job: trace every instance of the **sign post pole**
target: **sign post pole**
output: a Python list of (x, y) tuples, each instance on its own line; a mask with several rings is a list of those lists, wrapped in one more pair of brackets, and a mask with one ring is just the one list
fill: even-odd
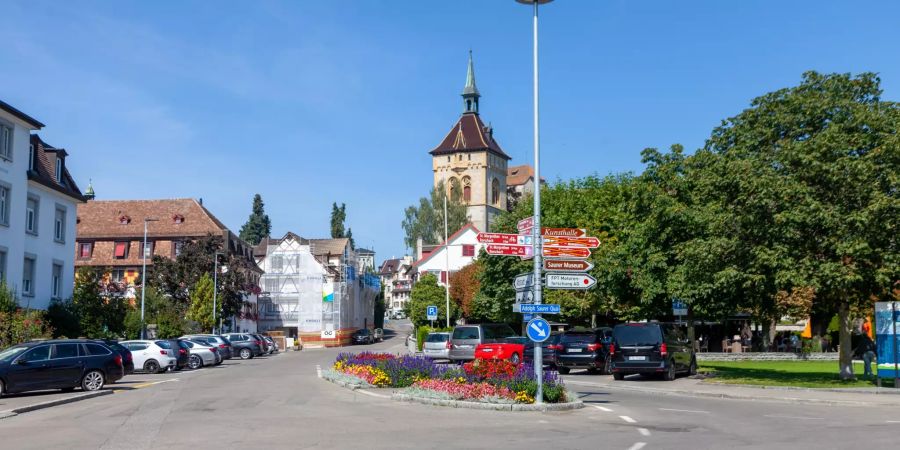
[(891, 308), (892, 336), (893, 342), (892, 342), (894, 365), (894, 388), (900, 388), (900, 371), (898, 365), (899, 364), (898, 359), (898, 342), (899, 342), (897, 334), (897, 325), (898, 317), (896, 308), (897, 302), (891, 302)]

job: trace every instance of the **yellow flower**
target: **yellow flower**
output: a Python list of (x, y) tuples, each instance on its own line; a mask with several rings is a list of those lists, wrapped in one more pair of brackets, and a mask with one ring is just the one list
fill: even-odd
[(528, 391), (523, 390), (516, 393), (515, 401), (519, 403), (534, 403), (535, 399), (526, 392)]

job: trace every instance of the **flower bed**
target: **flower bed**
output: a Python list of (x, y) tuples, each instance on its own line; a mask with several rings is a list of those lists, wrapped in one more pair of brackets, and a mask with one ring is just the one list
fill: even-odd
[[(467, 363), (461, 367), (447, 364), (438, 365), (428, 358), (407, 355), (399, 356), (390, 354), (365, 352), (358, 354), (341, 353), (333, 365), (334, 370), (345, 375), (358, 378), (361, 382), (378, 387), (404, 388), (404, 394), (446, 400), (458, 400), (494, 403), (534, 403), (537, 387), (533, 366), (527, 363), (517, 365), (505, 360), (477, 360)], [(568, 401), (565, 388), (555, 371), (545, 371), (543, 391), (545, 403), (560, 403)]]

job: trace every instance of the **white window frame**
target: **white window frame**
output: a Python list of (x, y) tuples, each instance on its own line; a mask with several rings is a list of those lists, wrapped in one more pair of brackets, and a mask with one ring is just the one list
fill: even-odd
[(0, 280), (5, 280), (7, 276), (7, 269), (8, 251), (7, 247), (0, 246)]
[[(29, 195), (26, 200), (26, 209), (25, 220), (26, 222), (25, 227), (26, 233), (38, 236), (39, 222), (40, 197)], [(35, 205), (33, 209), (28, 206), (30, 201), (33, 201)]]
[[(126, 279), (126, 270), (123, 268), (113, 268), (110, 272), (110, 281), (117, 283), (121, 283), (125, 281)], [(116, 276), (117, 273), (121, 273), (121, 278), (120, 276), (118, 280)]]
[[(29, 254), (24, 254), (23, 263), (22, 296), (34, 297), (35, 293), (34, 292), (36, 274), (37, 258), (35, 255)], [(31, 266), (29, 272), (26, 262), (31, 261)]]
[(65, 206), (56, 203), (54, 225), (54, 238), (55, 242), (60, 243), (65, 243), (66, 227), (66, 219), (67, 211)]
[(62, 169), (63, 165), (62, 158), (61, 158), (57, 156), (56, 161), (55, 171), (56, 181), (60, 183), (62, 183)]
[(0, 121), (0, 158), (9, 162), (13, 161), (13, 140), (15, 127), (11, 124), (4, 121)]
[(63, 274), (63, 262), (54, 259), (52, 266), (51, 273), (51, 299), (61, 299), (62, 278)]
[(0, 225), (9, 227), (11, 196), (12, 190), (10, 185), (0, 182)]

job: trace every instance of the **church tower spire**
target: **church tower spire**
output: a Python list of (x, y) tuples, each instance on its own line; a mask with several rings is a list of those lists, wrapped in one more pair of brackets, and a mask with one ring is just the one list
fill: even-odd
[(466, 83), (462, 95), (464, 102), (464, 113), (478, 113), (480, 95), (476, 86), (475, 80), (473, 59), (472, 56), (472, 52), (470, 49), (469, 54), (468, 65)]

